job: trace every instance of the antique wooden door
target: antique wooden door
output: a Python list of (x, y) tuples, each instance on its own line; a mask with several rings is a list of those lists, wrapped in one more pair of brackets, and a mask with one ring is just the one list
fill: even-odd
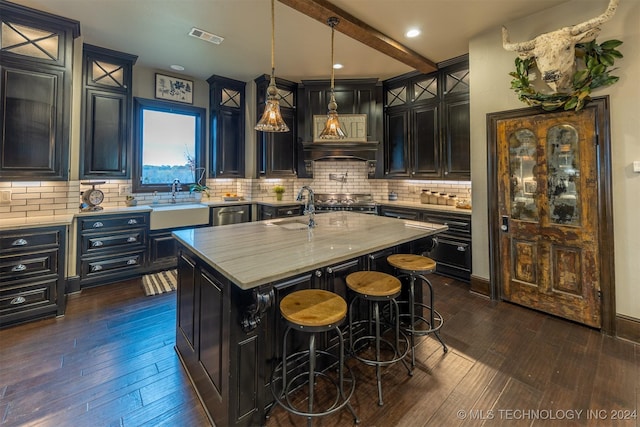
[(601, 327), (601, 313), (598, 232), (598, 165), (596, 113), (594, 109), (587, 109), (577, 112), (541, 113), (537, 115), (500, 120), (496, 123), (498, 204), (500, 232), (498, 240), (501, 271), (501, 293), (503, 299), (595, 327)]

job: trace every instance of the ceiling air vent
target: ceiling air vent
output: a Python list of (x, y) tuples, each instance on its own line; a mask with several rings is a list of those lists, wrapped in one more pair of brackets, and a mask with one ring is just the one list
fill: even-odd
[(190, 30), (189, 35), (211, 43), (218, 45), (225, 39), (222, 37), (208, 32), (194, 27)]

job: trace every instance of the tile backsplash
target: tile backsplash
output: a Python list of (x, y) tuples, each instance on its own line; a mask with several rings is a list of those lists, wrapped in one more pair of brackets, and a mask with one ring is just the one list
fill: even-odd
[[(399, 201), (419, 202), (421, 189), (455, 194), (460, 198), (470, 199), (471, 181), (401, 180), (367, 179), (367, 163), (359, 161), (319, 161), (314, 163), (314, 179), (211, 179), (207, 180), (212, 200), (218, 200), (227, 193), (236, 194), (252, 201), (276, 201), (276, 196), (272, 189), (276, 185), (283, 185), (285, 189), (283, 200), (293, 201), (302, 185), (309, 185), (318, 193), (371, 193), (377, 201), (387, 200), (389, 192), (396, 192)], [(90, 188), (79, 181), (52, 181), (14, 182), (0, 182), (0, 191), (10, 191), (11, 202), (0, 202), (0, 213), (3, 218), (16, 218), (74, 213), (79, 210), (80, 192)], [(131, 185), (131, 180), (106, 180), (105, 184), (97, 186), (106, 195), (102, 206), (109, 207), (125, 206), (125, 198)], [(152, 204), (154, 197), (152, 193), (135, 194), (139, 205)], [(181, 192), (178, 196), (178, 202), (196, 201), (189, 192)], [(159, 203), (169, 203), (171, 196), (169, 191), (157, 194)]]

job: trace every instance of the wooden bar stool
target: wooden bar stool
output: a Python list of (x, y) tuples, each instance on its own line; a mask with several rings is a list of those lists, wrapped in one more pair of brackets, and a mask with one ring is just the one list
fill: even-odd
[[(395, 277), (385, 273), (373, 271), (360, 271), (349, 274), (346, 278), (346, 284), (355, 294), (349, 308), (349, 347), (354, 357), (365, 364), (376, 367), (376, 374), (378, 393), (378, 405), (383, 406), (381, 371), (381, 367), (390, 365), (400, 361), (404, 364), (410, 376), (413, 372), (403, 359), (408, 354), (409, 342), (408, 337), (400, 329), (399, 309), (396, 300), (401, 291), (401, 282)], [(390, 302), (390, 320), (393, 324), (394, 333), (393, 342), (383, 337), (381, 330), (381, 323), (379, 302)], [(373, 309), (373, 319), (353, 321), (353, 305), (360, 299), (366, 300)], [(369, 327), (369, 335), (361, 336), (354, 340), (354, 326), (365, 323), (376, 328), (373, 336)], [(360, 343), (375, 344), (375, 358), (370, 358), (356, 352)], [(390, 351), (386, 358), (382, 356), (381, 350), (382, 344)]]
[[(404, 330), (409, 334), (411, 342), (411, 351), (412, 367), (415, 367), (415, 336), (423, 336), (432, 333), (443, 346), (443, 350), (445, 353), (449, 350), (440, 336), (439, 331), (444, 322), (442, 316), (434, 308), (434, 294), (432, 285), (425, 275), (433, 273), (436, 269), (436, 262), (432, 259), (421, 255), (405, 254), (395, 254), (387, 257), (388, 263), (399, 271), (399, 277), (409, 277), (409, 289), (408, 314), (403, 314), (402, 317), (408, 317), (408, 323)], [(429, 304), (420, 303), (415, 301), (415, 283), (416, 277), (420, 279), (429, 287)], [(416, 314), (416, 308), (428, 310), (428, 319), (422, 314)], [(416, 322), (422, 323), (427, 328), (417, 329)]]
[[(277, 402), (286, 410), (297, 415), (307, 417), (307, 425), (312, 426), (313, 418), (331, 414), (346, 406), (354, 417), (354, 422), (359, 424), (359, 420), (349, 401), (355, 389), (355, 378), (350, 369), (344, 365), (344, 341), (343, 334), (338, 326), (346, 319), (347, 305), (344, 299), (335, 293), (318, 289), (308, 289), (293, 292), (282, 299), (280, 305), (280, 312), (288, 324), (283, 340), (282, 360), (275, 369), (272, 378), (272, 392)], [(319, 376), (333, 384), (336, 389), (335, 399), (322, 410), (314, 408), (315, 386)], [(336, 331), (339, 342), (339, 355), (316, 349), (316, 333), (331, 331)], [(308, 349), (287, 356), (287, 338), (291, 330), (301, 331), (309, 334)], [(338, 361), (338, 379), (332, 378), (328, 370), (324, 372), (317, 370), (316, 359), (318, 355), (332, 362)], [(300, 390), (305, 383), (305, 377), (308, 385), (307, 408), (298, 408), (290, 395)], [(289, 362), (301, 360), (304, 356), (308, 356), (308, 362), (294, 368), (293, 378), (287, 379)], [(345, 381), (350, 383), (349, 391), (345, 392)], [(345, 378), (345, 367), (350, 378)]]

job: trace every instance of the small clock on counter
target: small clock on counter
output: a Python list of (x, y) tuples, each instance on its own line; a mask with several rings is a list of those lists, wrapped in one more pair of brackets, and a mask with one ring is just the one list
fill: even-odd
[(105, 181), (94, 181), (90, 182), (81, 182), (82, 185), (90, 185), (93, 187), (91, 189), (81, 192), (81, 198), (80, 211), (97, 211), (104, 209), (100, 205), (104, 199), (104, 193), (100, 190), (96, 188), (96, 185), (100, 185), (105, 183)]

